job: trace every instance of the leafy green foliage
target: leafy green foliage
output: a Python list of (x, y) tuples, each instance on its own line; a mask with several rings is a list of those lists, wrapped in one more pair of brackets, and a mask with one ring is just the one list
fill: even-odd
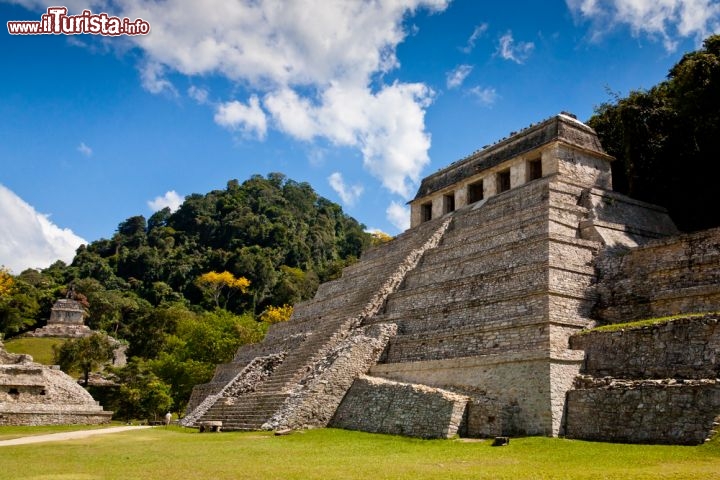
[(83, 337), (67, 340), (57, 350), (55, 361), (64, 372), (70, 372), (78, 369), (83, 375), (84, 381), (84, 385), (87, 386), (90, 372), (112, 361), (114, 345), (106, 335), (101, 333), (95, 333), (87, 337)]
[(30, 326), (36, 322), (36, 318), (41, 309), (40, 307), (41, 293), (31, 284), (24, 280), (20, 276), (13, 278), (11, 282), (6, 277), (6, 293), (0, 296), (0, 333), (6, 335), (11, 335), (23, 332)]
[(633, 91), (625, 98), (616, 97), (614, 103), (605, 103), (596, 108), (595, 114), (588, 122), (598, 133), (606, 150), (618, 159), (613, 165), (614, 188), (635, 198), (666, 206), (679, 228), (689, 231), (712, 227), (720, 225), (720, 210), (710, 207), (716, 204), (715, 194), (720, 173), (720, 141), (720, 35), (714, 35), (705, 40), (703, 49), (685, 55), (670, 71), (667, 80), (646, 91)]
[[(193, 386), (210, 380), (216, 364), (230, 361), (239, 345), (261, 341), (271, 321), (280, 321), (291, 310), (281, 307), (312, 297), (321, 281), (337, 277), (343, 267), (355, 261), (372, 240), (361, 224), (343, 213), (338, 205), (318, 196), (307, 183), (297, 183), (276, 172), (264, 177), (256, 175), (241, 183), (231, 179), (226, 189), (188, 196), (176, 213), (165, 208), (149, 217), (133, 216), (120, 223), (114, 236), (79, 247), (71, 266), (58, 262), (42, 272), (30, 269), (20, 275), (0, 277), (10, 294), (0, 294), (0, 332), (11, 336), (41, 325), (41, 319), (49, 318), (51, 306), (71, 285), (88, 310), (87, 326), (128, 342), (128, 356), (134, 358), (127, 367), (117, 370), (121, 386), (115, 408), (124, 416), (137, 417), (163, 414), (168, 407), (182, 412)], [(79, 347), (73, 343), (62, 350), (65, 368), (81, 368), (86, 377), (93, 364), (75, 360)], [(256, 317), (262, 312), (277, 312), (281, 314), (263, 319)]]
[(126, 367), (117, 370), (120, 387), (114, 402), (113, 407), (117, 409), (115, 415), (120, 418), (128, 419), (150, 419), (155, 420), (171, 409), (174, 403), (170, 394), (170, 387), (154, 373), (146, 362), (138, 358), (133, 358)]
[(205, 296), (196, 279), (209, 272), (227, 272), (235, 278), (243, 277), (250, 281), (247, 295), (236, 295), (226, 301), (226, 308), (234, 313), (250, 309), (257, 313), (269, 305), (280, 305), (312, 297), (320, 281), (336, 274), (338, 263), (345, 264), (348, 259), (356, 259), (371, 241), (363, 226), (343, 213), (339, 206), (317, 195), (307, 183), (296, 183), (276, 172), (264, 177), (256, 175), (241, 184), (235, 180), (228, 182), (227, 189), (213, 191), (205, 195), (191, 194), (174, 214), (167, 209), (154, 213), (147, 222), (143, 216), (130, 217), (119, 225), (116, 233), (111, 240), (102, 239), (80, 248), (65, 276), (66, 281), (85, 281), (75, 289), (87, 296), (92, 309), (98, 298), (91, 298), (91, 291), (98, 292), (98, 285), (86, 283), (94, 279), (105, 291), (101, 296), (115, 296), (99, 323), (115, 331), (114, 319), (123, 308), (120, 298), (130, 291), (153, 305), (184, 300), (202, 306)]

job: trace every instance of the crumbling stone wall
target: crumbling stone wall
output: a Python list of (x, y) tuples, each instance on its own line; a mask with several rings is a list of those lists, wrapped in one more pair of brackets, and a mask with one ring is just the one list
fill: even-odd
[(641, 319), (686, 313), (716, 311), (720, 303), (720, 228), (653, 241), (634, 249), (609, 249), (597, 260), (599, 301), (595, 313), (600, 321), (606, 323), (621, 323)]
[(113, 412), (104, 411), (88, 392), (62, 371), (35, 363), (29, 355), (17, 355), (7, 353), (0, 342), (0, 425), (49, 425), (72, 424), (96, 424), (109, 422)]
[(612, 332), (597, 331), (571, 337), (571, 346), (585, 349), (586, 358), (582, 375), (576, 379), (574, 387), (567, 395), (567, 436), (580, 439), (637, 443), (699, 444), (714, 434), (720, 420), (720, 384), (717, 380), (720, 372), (720, 328), (717, 314), (698, 317), (679, 319), (656, 325), (628, 328)]
[(535, 351), (492, 355), (376, 365), (370, 370), (369, 375), (399, 382), (424, 385), (454, 391), (463, 391), (475, 388), (484, 390), (488, 397), (492, 398), (500, 414), (491, 415), (493, 423), (500, 419), (502, 423), (489, 426), (479, 421), (467, 432), (467, 436), (485, 436), (491, 427), (505, 435), (557, 435), (560, 430), (560, 424), (565, 398), (561, 397), (557, 411), (552, 410), (552, 384), (564, 385), (563, 395), (578, 372), (582, 354), (569, 361), (570, 371), (565, 373), (565, 378), (554, 378), (551, 383), (551, 365), (557, 361), (545, 353)]
[(628, 379), (689, 379), (720, 378), (720, 317), (716, 314), (710, 314), (698, 317), (681, 318), (659, 324), (625, 329), (611, 332), (594, 331), (571, 337), (570, 346), (574, 349), (584, 350), (585, 356), (583, 369), (584, 373), (598, 377), (616, 377)]
[(277, 413), (263, 427), (267, 429), (298, 428), (312, 426), (327, 426), (341, 402), (357, 377), (367, 372), (372, 365), (376, 364), (391, 338), (396, 332), (396, 326), (392, 324), (383, 324), (362, 328), (340, 343), (319, 363), (315, 365), (313, 374), (306, 377), (294, 393)]
[(435, 388), (414, 384), (403, 383), (367, 376), (361, 376), (355, 380), (350, 390), (336, 411), (331, 423), (333, 427), (377, 433), (395, 434), (425, 438), (449, 438), (457, 434), (462, 422), (469, 398), (465, 396)]
[(665, 380), (626, 380), (582, 378), (577, 381), (575, 389), (568, 392), (567, 437), (588, 440), (631, 443), (647, 443), (696, 445), (704, 442), (716, 433), (720, 420), (720, 384), (715, 379), (677, 381), (673, 379)]

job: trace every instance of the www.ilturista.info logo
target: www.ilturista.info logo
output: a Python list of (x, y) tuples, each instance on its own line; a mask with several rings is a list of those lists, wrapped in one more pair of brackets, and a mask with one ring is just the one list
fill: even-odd
[(13, 35), (70, 34), (91, 34), (111, 36), (126, 35), (147, 35), (150, 31), (150, 24), (139, 18), (132, 21), (128, 17), (122, 18), (110, 16), (106, 13), (94, 14), (89, 10), (85, 10), (79, 15), (67, 15), (67, 8), (61, 6), (47, 7), (47, 13), (41, 15), (41, 21), (7, 21), (8, 32)]

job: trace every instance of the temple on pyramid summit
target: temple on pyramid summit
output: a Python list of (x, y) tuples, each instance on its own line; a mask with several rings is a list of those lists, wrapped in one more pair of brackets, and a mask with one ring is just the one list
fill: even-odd
[[(650, 443), (699, 443), (712, 434), (714, 418), (720, 415), (720, 330), (715, 312), (720, 311), (720, 231), (714, 230), (681, 236), (664, 208), (632, 199), (612, 191), (611, 157), (604, 151), (594, 130), (563, 112), (474, 153), (425, 178), (411, 203), (411, 228), (389, 242), (369, 250), (338, 279), (322, 284), (313, 299), (296, 305), (290, 321), (273, 325), (262, 343), (240, 347), (231, 363), (217, 366), (212, 382), (195, 387), (183, 424), (189, 426), (221, 421), (224, 430), (294, 429), (326, 426), (429, 438), (461, 436), (539, 435)], [(689, 317), (652, 328), (611, 335), (580, 333), (597, 324), (617, 323), (672, 314)], [(700, 361), (705, 369), (680, 368)], [(687, 349), (689, 331), (697, 348)], [(646, 368), (635, 368), (640, 356)]]

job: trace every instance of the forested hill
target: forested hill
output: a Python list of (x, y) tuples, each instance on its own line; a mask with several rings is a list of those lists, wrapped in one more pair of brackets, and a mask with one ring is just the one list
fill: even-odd
[[(98, 240), (79, 248), (70, 267), (58, 262), (42, 272), (29, 269), (16, 277), (12, 300), (0, 306), (0, 331), (8, 336), (36, 327), (37, 322), (48, 318), (51, 304), (70, 285), (88, 300), (88, 325), (130, 339), (138, 334), (127, 329), (133, 324), (132, 318), (164, 305), (181, 304), (196, 311), (211, 310), (220, 307), (234, 313), (260, 314), (266, 307), (288, 305), (312, 297), (320, 282), (336, 277), (347, 264), (354, 262), (373, 239), (359, 222), (345, 214), (340, 206), (318, 195), (309, 184), (294, 182), (278, 172), (265, 176), (255, 175), (243, 182), (231, 179), (225, 189), (189, 195), (177, 211), (172, 212), (167, 208), (157, 212), (148, 218), (138, 215), (121, 222), (112, 238)], [(209, 294), (198, 281), (201, 276), (212, 272), (229, 272), (235, 278), (245, 277), (250, 283), (246, 290), (223, 288), (219, 295)]]
[[(103, 401), (122, 416), (137, 417), (157, 415), (171, 408), (181, 412), (193, 386), (209, 380), (216, 364), (230, 361), (239, 345), (261, 340), (270, 324), (288, 319), (293, 303), (313, 296), (320, 282), (339, 276), (343, 267), (355, 261), (364, 249), (379, 238), (364, 232), (364, 226), (344, 213), (339, 205), (319, 196), (308, 183), (297, 183), (276, 172), (264, 177), (256, 175), (241, 183), (231, 179), (224, 190), (188, 196), (177, 211), (162, 210), (149, 217), (133, 216), (120, 223), (114, 236), (80, 247), (71, 265), (58, 262), (41, 271), (29, 269), (14, 277), (0, 267), (0, 333), (8, 338), (43, 325), (55, 300), (67, 294), (69, 287), (87, 310), (86, 325), (126, 342), (131, 360), (126, 368), (115, 370), (122, 388)], [(72, 345), (66, 351), (75, 354)]]
[(257, 175), (241, 183), (236, 180), (228, 181), (226, 189), (188, 196), (178, 210), (173, 213), (167, 208), (157, 212), (147, 219), (142, 216), (131, 217), (119, 224), (116, 234), (110, 239), (99, 240), (79, 249), (70, 269), (70, 279), (95, 279), (106, 288), (130, 288), (154, 305), (183, 297), (194, 304), (209, 306), (195, 281), (205, 272), (228, 272), (251, 281), (247, 293), (230, 299), (225, 306), (229, 311), (260, 310), (270, 304), (277, 305), (290, 304), (313, 295), (318, 283), (336, 275), (344, 265), (357, 259), (372, 237), (364, 231), (364, 226), (344, 213), (340, 206), (318, 195), (309, 184), (295, 182), (278, 173), (272, 173), (265, 177)]

